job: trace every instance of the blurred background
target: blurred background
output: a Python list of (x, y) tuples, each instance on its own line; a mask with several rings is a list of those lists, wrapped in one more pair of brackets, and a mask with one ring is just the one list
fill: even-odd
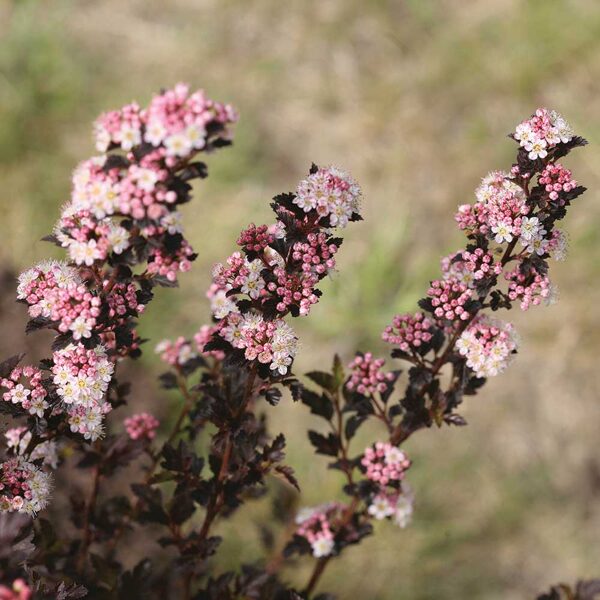
[[(142, 333), (153, 340), (190, 334), (209, 317), (204, 294), (212, 264), (231, 253), (241, 227), (270, 220), (268, 202), (274, 194), (293, 189), (312, 161), (347, 168), (363, 187), (365, 221), (347, 228), (338, 273), (324, 284), (324, 297), (307, 319), (294, 321), (303, 341), (296, 372), (318, 368), (337, 351), (348, 361), (356, 348), (385, 353), (379, 334), (395, 312), (411, 310), (438, 269), (439, 257), (459, 248), (464, 240), (452, 221), (457, 204), (472, 201), (474, 187), (489, 170), (510, 167), (516, 146), (505, 136), (540, 104), (558, 110), (591, 145), (566, 159), (576, 178), (591, 190), (578, 201), (564, 224), (572, 239), (569, 261), (553, 265), (553, 279), (562, 291), (558, 305), (511, 315), (523, 339), (518, 360), (463, 409), (470, 427), (422, 432), (406, 445), (414, 463), (409, 479), (418, 498), (414, 523), (404, 531), (382, 522), (374, 536), (330, 566), (321, 586), (343, 598), (395, 599), (526, 598), (556, 582), (600, 575), (600, 370), (597, 365), (600, 346), (600, 201), (600, 3), (596, 0), (339, 0), (290, 1), (200, 0), (0, 1), (0, 261), (14, 273), (5, 275), (0, 316), (2, 354), (35, 347), (37, 341), (22, 334), (26, 311), (14, 307), (14, 274), (55, 251), (38, 241), (51, 228), (69, 194), (71, 172), (77, 162), (94, 153), (90, 125), (98, 113), (135, 99), (144, 105), (154, 91), (182, 80), (205, 89), (210, 97), (235, 104), (241, 115), (234, 146), (208, 158), (210, 177), (198, 186), (194, 203), (185, 207), (188, 236), (200, 256), (177, 290), (161, 290), (142, 322)], [(284, 430), (290, 443), (289, 458), (303, 484), (303, 503), (312, 504), (339, 497), (340, 482), (309, 449), (303, 430), (315, 424), (305, 408), (287, 401), (269, 412), (273, 431)], [(241, 518), (219, 526), (229, 536), (222, 559), (224, 565), (259, 556), (258, 521), (269, 505), (263, 500), (246, 508)], [(149, 406), (166, 421), (173, 401), (155, 388), (152, 379), (161, 369), (148, 346), (145, 358), (133, 368), (135, 409)], [(307, 579), (308, 560), (285, 573), (298, 586)]]

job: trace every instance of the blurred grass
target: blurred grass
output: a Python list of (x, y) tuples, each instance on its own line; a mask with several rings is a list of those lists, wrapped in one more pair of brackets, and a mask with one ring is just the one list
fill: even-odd
[[(377, 537), (352, 550), (328, 571), (323, 585), (343, 598), (413, 599), (529, 597), (553, 582), (598, 574), (600, 533), (597, 438), (600, 424), (598, 355), (599, 335), (600, 204), (598, 82), (600, 78), (600, 4), (595, 0), (429, 0), (329, 0), (281, 3), (274, 0), (174, 0), (0, 2), (0, 204), (1, 260), (19, 269), (49, 255), (50, 246), (33, 242), (48, 231), (68, 197), (70, 172), (78, 160), (92, 154), (91, 122), (97, 113), (135, 98), (144, 103), (155, 89), (183, 80), (205, 88), (210, 96), (236, 104), (242, 115), (234, 147), (209, 158), (210, 178), (198, 187), (194, 205), (186, 207), (189, 237), (201, 256), (178, 290), (162, 290), (143, 321), (143, 333), (154, 340), (192, 330), (208, 317), (204, 295), (211, 264), (229, 254), (241, 226), (269, 219), (268, 198), (293, 187), (312, 162), (347, 167), (364, 188), (364, 222), (348, 228), (337, 274), (324, 284), (324, 297), (309, 319), (295, 322), (303, 343), (296, 370), (312, 369), (336, 350), (348, 359), (355, 348), (383, 350), (378, 333), (396, 311), (410, 310), (436, 269), (438, 258), (463, 243), (451, 220), (457, 204), (469, 201), (481, 175), (509, 165), (515, 148), (504, 136), (540, 103), (558, 109), (592, 144), (568, 160), (578, 179), (591, 189), (567, 219), (573, 247), (570, 261), (556, 266), (554, 278), (564, 291), (558, 306), (513, 316), (525, 341), (518, 361), (464, 409), (471, 427), (416, 436), (408, 448), (415, 461), (410, 477), (418, 502), (414, 525), (403, 532), (383, 523)], [(289, 458), (301, 477), (306, 503), (321, 502), (339, 493), (336, 479), (325, 475), (320, 458), (307, 455), (301, 425), (314, 423), (301, 407), (286, 404), (269, 411), (274, 430), (284, 430), (290, 442)], [(256, 559), (258, 536), (254, 523), (268, 507), (259, 501), (222, 529), (230, 533), (225, 562)], [(302, 562), (287, 574), (298, 583), (306, 576), (309, 564)]]

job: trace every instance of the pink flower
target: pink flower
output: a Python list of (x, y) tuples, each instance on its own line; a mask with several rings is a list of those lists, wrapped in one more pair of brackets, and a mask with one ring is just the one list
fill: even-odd
[(126, 429), (127, 433), (132, 440), (144, 439), (153, 440), (156, 435), (156, 431), (160, 424), (158, 420), (151, 414), (144, 412), (143, 413), (135, 414), (125, 419), (123, 422)]

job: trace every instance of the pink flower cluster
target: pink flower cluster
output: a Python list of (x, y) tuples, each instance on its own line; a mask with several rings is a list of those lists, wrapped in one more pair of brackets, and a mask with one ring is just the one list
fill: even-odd
[(152, 441), (156, 436), (156, 431), (160, 424), (158, 420), (152, 415), (144, 411), (143, 413), (135, 414), (127, 418), (123, 422), (127, 433), (132, 440), (144, 439)]
[(73, 175), (73, 186), (71, 200), (68, 210), (75, 213), (86, 212), (98, 220), (102, 220), (112, 215), (129, 216), (137, 220), (149, 219), (157, 221), (171, 212), (179, 196), (170, 186), (170, 171), (160, 162), (163, 157), (160, 151), (156, 150), (143, 155), (136, 163), (111, 166), (105, 156), (94, 157), (79, 164)]
[(466, 250), (452, 254), (442, 259), (441, 264), (443, 276), (445, 280), (453, 279), (470, 288), (474, 287), (475, 282), (491, 275), (497, 275), (502, 273), (502, 267), (500, 263), (495, 260), (491, 252), (482, 249), (478, 247), (471, 252)]
[(277, 300), (276, 310), (281, 314), (285, 314), (293, 306), (298, 306), (300, 315), (307, 315), (310, 311), (310, 307), (318, 302), (318, 295), (314, 293), (314, 289), (318, 281), (318, 277), (312, 273), (300, 273), (294, 272), (290, 273), (283, 267), (275, 267), (272, 272), (275, 277), (275, 281), (270, 281), (265, 287)]
[(334, 536), (336, 523), (345, 507), (341, 504), (332, 502), (315, 507), (301, 510), (296, 517), (297, 528), (296, 535), (305, 538), (311, 546), (314, 557), (319, 558), (331, 555), (333, 553), (335, 546)]
[(94, 440), (101, 436), (104, 415), (111, 410), (111, 405), (106, 400), (106, 393), (112, 378), (114, 366), (107, 356), (103, 346), (97, 346), (91, 349), (87, 349), (81, 344), (75, 345), (71, 344), (65, 348), (57, 351), (53, 354), (53, 364), (52, 368), (53, 380), (68, 416), (68, 421), (72, 432), (81, 434), (87, 439)]
[(460, 354), (465, 356), (467, 366), (472, 369), (477, 377), (486, 377), (495, 376), (503, 372), (510, 362), (518, 346), (518, 340), (512, 324), (503, 322), (484, 315), (479, 315), (461, 335), (456, 343), (456, 347)]
[[(136, 317), (144, 311), (145, 305), (138, 302), (137, 295), (137, 289), (134, 283), (123, 283), (119, 282), (114, 284), (110, 290), (106, 295), (106, 300), (108, 307), (108, 316), (112, 321), (113, 328), (123, 317), (130, 316)], [(105, 289), (109, 286), (105, 281)]]
[(260, 253), (268, 246), (273, 243), (275, 239), (275, 235), (269, 231), (269, 225), (261, 225), (257, 227), (255, 224), (250, 224), (246, 229), (242, 231), (237, 241), (238, 245), (248, 252)]
[(156, 345), (155, 352), (160, 355), (161, 360), (172, 366), (182, 366), (197, 355), (192, 346), (182, 335), (173, 342), (167, 339), (163, 340)]
[(471, 314), (465, 307), (472, 298), (472, 290), (468, 288), (462, 283), (453, 279), (446, 280), (433, 280), (427, 294), (431, 300), (434, 316), (441, 321), (467, 320)]
[(532, 305), (539, 305), (543, 300), (548, 304), (552, 304), (556, 298), (556, 290), (549, 280), (548, 276), (533, 271), (526, 275), (521, 272), (519, 266), (504, 275), (509, 283), (508, 290), (508, 296), (512, 301), (520, 300), (520, 308), (525, 311)]
[(0, 512), (18, 512), (33, 515), (47, 506), (51, 490), (51, 479), (49, 475), (31, 463), (20, 457), (13, 457), (0, 464)]
[(17, 290), (17, 298), (26, 302), (29, 306), (29, 315), (33, 318), (41, 317), (58, 323), (58, 330), (63, 333), (71, 331), (74, 339), (91, 336), (92, 331), (96, 324), (96, 319), (100, 313), (101, 299), (91, 293), (81, 280), (76, 270), (64, 263), (53, 261), (39, 265), (19, 275), (19, 284)]
[(4, 585), (0, 584), (0, 600), (30, 600), (32, 597), (32, 590), (23, 579), (16, 579), (10, 588)]
[(538, 180), (539, 184), (544, 186), (545, 190), (551, 200), (559, 202), (559, 205), (564, 205), (564, 200), (563, 195), (569, 192), (577, 187), (577, 181), (573, 179), (571, 171), (562, 166), (560, 163), (549, 163), (539, 176)]
[(352, 371), (346, 385), (347, 390), (356, 390), (359, 394), (367, 396), (377, 393), (384, 393), (387, 389), (390, 381), (394, 380), (394, 373), (385, 373), (382, 369), (385, 363), (385, 359), (375, 359), (371, 353), (367, 353), (363, 355), (358, 354), (350, 364), (348, 368)]
[(243, 349), (245, 358), (250, 361), (258, 360), (259, 363), (268, 364), (271, 370), (282, 375), (286, 374), (297, 351), (297, 338), (292, 328), (280, 318), (270, 321), (265, 320), (260, 314), (250, 313), (244, 314), (232, 313), (219, 323), (219, 335), (231, 344), (234, 348)]
[(171, 282), (175, 282), (179, 272), (188, 272), (191, 268), (191, 263), (195, 258), (195, 254), (191, 246), (186, 240), (182, 240), (181, 245), (175, 253), (166, 251), (162, 248), (156, 248), (149, 254), (147, 271), (152, 274), (164, 277)]
[(422, 312), (418, 312), (413, 315), (408, 314), (396, 315), (393, 319), (392, 324), (386, 327), (382, 334), (382, 339), (386, 342), (398, 347), (403, 352), (410, 353), (420, 348), (425, 343), (431, 340), (433, 333), (434, 324), (432, 320), (424, 316)]
[(205, 148), (215, 134), (227, 135), (227, 126), (237, 121), (237, 115), (231, 106), (218, 103), (206, 98), (202, 91), (197, 91), (191, 94), (187, 85), (178, 83), (174, 88), (154, 97), (145, 111), (135, 103), (125, 106), (121, 110), (113, 111), (101, 115), (95, 125), (96, 144), (99, 151), (106, 152), (112, 144), (128, 152), (143, 142), (157, 148), (162, 157), (166, 157), (168, 166), (173, 166), (179, 160), (184, 160), (201, 149)]
[[(225, 292), (239, 289), (239, 293), (246, 294), (253, 300), (259, 299), (263, 302), (274, 299), (276, 303), (276, 310), (282, 315), (288, 312), (293, 306), (297, 306), (300, 315), (307, 315), (312, 305), (318, 303), (318, 296), (315, 292), (315, 287), (321, 278), (336, 266), (334, 256), (338, 249), (338, 245), (327, 242), (327, 236), (323, 233), (309, 233), (306, 242), (296, 242), (292, 249), (289, 264), (274, 250), (266, 257), (249, 260), (239, 252), (235, 252), (227, 259), (226, 266), (218, 263), (213, 270), (213, 281)], [(227, 314), (225, 310), (233, 309), (233, 302), (225, 302), (224, 296), (214, 310), (216, 318), (221, 318)], [(270, 272), (269, 276), (264, 277), (262, 272), (266, 269)], [(213, 290), (211, 294), (214, 298), (217, 293)]]
[(353, 214), (358, 213), (361, 193), (359, 186), (348, 174), (334, 167), (328, 167), (319, 169), (300, 182), (296, 191), (296, 196), (293, 202), (306, 213), (314, 212), (320, 220), (327, 218), (329, 226), (342, 228), (346, 226)]
[(313, 273), (319, 276), (323, 276), (334, 269), (336, 264), (334, 256), (340, 248), (335, 244), (327, 241), (327, 235), (321, 232), (308, 234), (306, 242), (298, 242), (294, 244), (292, 254), (292, 259), (297, 262), (301, 263), (301, 270), (305, 273)]
[(49, 406), (47, 399), (48, 393), (42, 382), (42, 373), (38, 368), (31, 366), (17, 367), (12, 370), (7, 378), (0, 379), (0, 387), (7, 390), (2, 396), (4, 401), (19, 405), (30, 414), (42, 418), (45, 411)]
[(545, 108), (539, 108), (532, 117), (524, 121), (518, 125), (514, 133), (514, 137), (519, 143), (528, 153), (529, 159), (534, 160), (538, 158), (544, 158), (548, 155), (548, 151), (561, 143), (568, 143), (574, 136), (573, 130), (560, 114), (555, 111), (550, 111)]
[(366, 477), (382, 486), (386, 486), (391, 482), (401, 481), (404, 477), (405, 472), (410, 467), (411, 462), (403, 451), (389, 443), (385, 442), (376, 442), (373, 446), (367, 447), (364, 452), (361, 464), (364, 468)]

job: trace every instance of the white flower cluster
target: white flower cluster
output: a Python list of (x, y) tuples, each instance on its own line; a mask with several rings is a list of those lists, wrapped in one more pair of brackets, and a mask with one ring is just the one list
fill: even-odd
[(483, 178), (475, 193), (478, 202), (485, 204), (493, 200), (502, 192), (519, 197), (525, 202), (526, 196), (522, 188), (515, 183), (511, 178), (511, 174), (505, 171), (491, 171)]
[(519, 240), (520, 242), (530, 254), (537, 254), (541, 256), (547, 251), (548, 241), (545, 237), (547, 233), (538, 217), (523, 217), (521, 223), (521, 232)]
[(53, 381), (57, 387), (57, 391), (65, 406), (68, 414), (71, 431), (81, 433), (87, 439), (94, 440), (101, 436), (103, 416), (111, 410), (110, 404), (106, 401), (105, 397), (114, 369), (112, 362), (107, 358), (106, 351), (103, 346), (97, 346), (89, 350), (80, 345), (72, 344), (63, 349), (56, 351), (53, 356), (54, 365), (52, 369), (54, 376)]
[(242, 315), (235, 313), (230, 313), (226, 323), (218, 333), (235, 348), (244, 349), (246, 360), (257, 360), (263, 364), (270, 364), (270, 369), (282, 375), (286, 374), (291, 363), (297, 352), (298, 339), (293, 329), (283, 319), (277, 319), (273, 321), (267, 321), (259, 314), (250, 313)]
[(347, 173), (334, 167), (319, 169), (300, 182), (297, 188), (296, 196), (293, 202), (307, 213), (314, 209), (320, 217), (329, 217), (329, 222), (332, 227), (345, 228), (352, 214), (358, 212), (361, 193), (360, 187)]
[(528, 157), (532, 160), (539, 158), (544, 158), (548, 155), (548, 150), (560, 143), (567, 143), (574, 137), (574, 132), (572, 128), (558, 112), (540, 108), (536, 112), (531, 118), (519, 124), (516, 129), (514, 136), (519, 143), (528, 153)]
[(486, 377), (495, 376), (503, 372), (510, 362), (519, 342), (518, 337), (512, 325), (490, 317), (486, 315), (481, 315), (463, 332), (457, 341), (456, 348), (461, 355), (466, 357), (466, 365), (472, 369), (477, 377)]
[(80, 211), (89, 211), (99, 220), (113, 214), (118, 206), (118, 202), (120, 190), (119, 183), (106, 175), (101, 170), (106, 160), (106, 155), (93, 157), (79, 164), (73, 173), (72, 181), (73, 185), (70, 205), (63, 210), (63, 215), (67, 212), (74, 213)]
[(0, 512), (17, 512), (27, 514), (32, 516), (46, 507), (50, 497), (52, 486), (52, 479), (50, 475), (21, 457), (14, 457), (0, 464)]
[(392, 517), (394, 521), (399, 527), (404, 528), (411, 522), (414, 509), (414, 495), (409, 485), (403, 482), (401, 494), (393, 494), (381, 493), (374, 497), (368, 508), (368, 513), (377, 520), (381, 520)]

